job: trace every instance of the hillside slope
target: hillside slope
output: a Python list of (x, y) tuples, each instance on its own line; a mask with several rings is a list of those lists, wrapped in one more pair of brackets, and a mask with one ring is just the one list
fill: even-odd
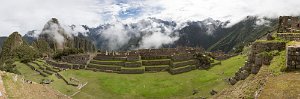
[(3, 81), (8, 98), (17, 99), (70, 99), (70, 98), (57, 91), (52, 89), (46, 85), (38, 84), (37, 83), (24, 80), (23, 77), (21, 77), (15, 74), (3, 72), (1, 71), (0, 75), (2, 76)]
[(214, 99), (222, 99), (226, 98), (231, 99), (254, 99), (252, 98), (259, 99), (295, 99), (300, 98), (299, 94), (300, 90), (299, 91), (300, 87), (298, 84), (300, 83), (299, 75), (299, 71), (290, 72), (284, 71), (285, 69), (285, 51), (282, 51), (279, 56), (275, 56), (269, 66), (262, 66), (258, 74), (255, 75), (251, 74), (247, 79), (240, 81), (231, 87), (225, 89), (218, 94), (212, 97)]

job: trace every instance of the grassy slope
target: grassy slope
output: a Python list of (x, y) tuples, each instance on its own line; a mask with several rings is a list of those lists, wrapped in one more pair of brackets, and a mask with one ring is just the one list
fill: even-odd
[(148, 73), (135, 75), (117, 74), (98, 72), (89, 71), (85, 70), (70, 70), (62, 72), (63, 75), (69, 78), (74, 77), (78, 79), (83, 82), (89, 82), (80, 92), (72, 98), (78, 99), (89, 98), (152, 98), (179, 98), (192, 97), (193, 90), (199, 90), (199, 93), (195, 96), (210, 96), (209, 93), (212, 89), (217, 90), (221, 90), (229, 86), (223, 79), (233, 76), (236, 71), (242, 66), (245, 60), (246, 56), (237, 56), (230, 59), (223, 61), (221, 65), (217, 65), (209, 70), (197, 70), (177, 75), (171, 75), (167, 72), (153, 73)]
[[(40, 75), (35, 71), (34, 71), (30, 68), (24, 64), (19, 62), (15, 62), (14, 65), (15, 63), (17, 67), (16, 67), (19, 72), (26, 78), (24, 79), (27, 79), (31, 81), (37, 82), (38, 83), (42, 81), (42, 79), (49, 79), (54, 80), (54, 82), (50, 84), (50, 88), (51, 87), (67, 95), (71, 95), (78, 91), (78, 89), (72, 86), (66, 84), (62, 79), (58, 79), (55, 75), (51, 75), (47, 77), (44, 77)], [(36, 63), (40, 64), (44, 64), (45, 63), (39, 62)]]
[(66, 96), (61, 93), (57, 92), (57, 91), (52, 89), (48, 86), (47, 85), (35, 84), (37, 83), (30, 84), (25, 82), (24, 84), (21, 80), (22, 77), (17, 77), (18, 79), (17, 81), (13, 81), (13, 79), (15, 76), (15, 74), (6, 73), (1, 75), (3, 79), (3, 81), (5, 88), (6, 91), (9, 99), (68, 99), (70, 98)]
[(47, 77), (44, 77), (39, 74), (38, 73), (38, 72), (32, 70), (31, 68), (24, 64), (19, 62), (15, 62), (14, 64), (15, 64), (17, 69), (21, 74), (22, 75), (26, 77), (24, 78), (35, 82), (41, 82), (43, 78), (44, 79)]
[[(275, 56), (271, 62), (270, 66), (264, 66), (260, 69), (259, 73), (255, 75), (251, 74), (246, 80), (239, 81), (238, 83), (231, 87), (227, 89), (225, 89), (217, 95), (211, 98), (218, 99), (236, 99), (240, 98), (249, 99), (260, 97), (258, 98), (265, 99), (288, 99), (287, 97), (283, 98), (285, 97), (278, 98), (277, 96), (280, 96), (275, 94), (281, 94), (282, 97), (283, 95), (282, 94), (284, 91), (283, 89), (288, 89), (286, 85), (287, 82), (283, 80), (282, 74), (286, 75), (281, 71), (285, 69), (285, 59), (286, 51), (281, 51), (279, 56)], [(260, 92), (259, 89), (260, 89), (264, 90), (260, 93), (263, 93), (259, 96), (255, 97), (255, 92)], [(300, 80), (294, 83), (290, 83), (293, 84), (300, 83)], [(276, 76), (276, 75), (280, 75), (278, 80)], [(289, 80), (287, 75), (286, 77), (285, 80)], [(282, 93), (281, 93), (277, 93), (281, 91)], [(298, 85), (297, 88), (300, 88)], [(286, 86), (284, 88), (281, 87)], [(293, 92), (297, 92), (299, 91), (295, 91)]]

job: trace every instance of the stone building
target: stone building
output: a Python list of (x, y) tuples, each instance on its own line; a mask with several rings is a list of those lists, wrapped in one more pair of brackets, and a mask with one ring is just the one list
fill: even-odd
[(300, 33), (300, 21), (298, 17), (288, 16), (280, 16), (279, 18), (279, 22), (278, 33)]

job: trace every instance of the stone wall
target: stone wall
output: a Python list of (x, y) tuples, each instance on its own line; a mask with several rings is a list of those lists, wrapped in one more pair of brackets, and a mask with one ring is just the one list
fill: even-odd
[(123, 57), (111, 56), (98, 56), (94, 57), (95, 60), (99, 60), (108, 61), (126, 61), (127, 59), (127, 57)]
[(171, 56), (163, 55), (144, 55), (140, 57), (142, 58), (140, 59), (145, 60), (150, 60), (163, 59), (170, 59)]
[[(87, 67), (87, 69), (97, 71), (113, 72), (117, 73), (126, 74), (134, 74), (138, 73), (151, 72), (170, 71), (170, 67), (172, 69), (171, 73), (176, 74), (189, 71), (194, 69), (195, 67), (199, 62), (196, 59), (195, 61), (193, 55), (196, 53), (203, 53), (204, 51), (203, 49), (197, 48), (193, 48), (183, 47), (181, 48), (174, 48), (152, 49), (142, 49), (124, 52), (111, 52), (103, 51), (98, 53), (97, 56), (93, 58), (93, 59)], [(140, 69), (140, 68), (144, 68), (145, 69)]]
[(280, 51), (285, 50), (286, 43), (285, 42), (275, 41), (258, 41), (253, 44), (251, 48), (251, 51), (248, 57), (248, 61), (246, 61), (244, 66), (239, 69), (236, 73), (234, 77), (230, 78), (229, 79), (230, 84), (234, 85), (237, 81), (246, 79), (250, 74), (257, 74), (259, 71), (262, 65), (269, 65), (272, 58), (268, 57), (263, 57), (265, 56), (259, 55), (263, 52), (268, 52), (276, 50)]
[(192, 59), (193, 59), (193, 54), (175, 54), (177, 55), (172, 55), (171, 59), (173, 59), (171, 60), (176, 62), (179, 61), (186, 61)]
[(198, 64), (196, 62), (198, 61), (194, 60), (187, 60), (189, 61), (175, 62), (171, 62), (171, 63), (170, 67), (173, 68), (183, 67), (189, 65), (193, 65)]
[(148, 72), (158, 72), (167, 71), (169, 68), (169, 66), (145, 66), (145, 71)]
[(66, 69), (72, 69), (73, 67), (73, 65), (65, 63), (58, 63), (53, 61), (47, 60), (45, 61), (50, 65), (54, 66), (55, 67)]
[(127, 55), (129, 56), (125, 56), (127, 57), (127, 61), (137, 61), (141, 60), (141, 57), (138, 55)]
[(299, 69), (300, 69), (300, 46), (288, 46), (287, 49), (286, 64), (288, 70)]
[(190, 65), (192, 66), (181, 67), (183, 68), (170, 69), (169, 73), (175, 75), (173, 74), (178, 74), (186, 72), (193, 70), (197, 69), (196, 68), (196, 66), (194, 65)]
[(67, 56), (62, 56), (62, 57), (61, 61), (74, 64), (87, 64), (88, 60), (89, 62), (90, 56), (91, 55), (71, 55)]
[(125, 64), (125, 62), (121, 61), (101, 61), (93, 60), (89, 63), (95, 64), (104, 65), (111, 65), (120, 66), (124, 66)]
[(300, 30), (299, 32), (300, 28), (300, 21), (298, 17), (288, 16), (280, 16), (279, 19), (279, 24), (278, 31), (276, 32), (281, 33), (290, 33), (294, 32), (292, 33), (298, 32), (299, 34)]
[(148, 60), (146, 61), (142, 61), (142, 65), (149, 66), (162, 65), (170, 65), (170, 60)]
[(142, 63), (140, 62), (125, 62), (124, 68), (125, 67), (132, 67), (130, 68), (137, 67), (141, 67), (142, 65)]
[(91, 64), (90, 64), (86, 67), (91, 68), (93, 68), (98, 70), (107, 71), (121, 71), (121, 66), (102, 66)]
[(276, 33), (277, 37), (287, 40), (292, 41), (300, 41), (300, 33), (277, 33), (277, 35)]

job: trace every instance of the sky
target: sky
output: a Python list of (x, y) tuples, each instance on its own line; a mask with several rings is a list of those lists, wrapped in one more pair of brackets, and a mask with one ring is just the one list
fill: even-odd
[(287, 15), (298, 16), (300, 13), (300, 0), (7, 0), (0, 2), (0, 36), (6, 36), (15, 31), (19, 31), (23, 35), (29, 31), (34, 30), (41, 30), (47, 21), (54, 17), (58, 19), (63, 25), (87, 25), (90, 27), (95, 27), (101, 24), (121, 22), (124, 23), (134, 23), (140, 20), (150, 17), (182, 23), (188, 21), (199, 21), (210, 17), (217, 20), (226, 21), (230, 21), (233, 25), (248, 16), (256, 16), (261, 17), (276, 18), (279, 16)]

